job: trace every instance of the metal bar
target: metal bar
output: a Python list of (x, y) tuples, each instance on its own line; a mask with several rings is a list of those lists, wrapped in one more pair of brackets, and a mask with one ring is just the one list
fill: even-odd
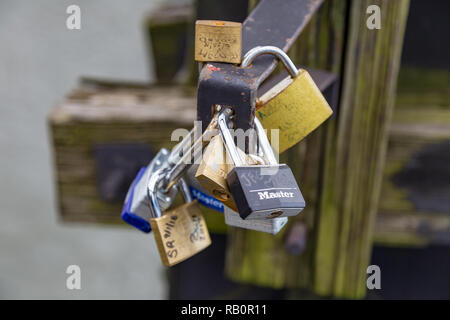
[[(202, 121), (202, 129), (204, 131), (214, 113), (214, 105), (231, 106), (234, 110), (236, 128), (241, 128), (245, 130), (252, 127), (255, 109), (256, 91), (260, 84), (270, 75), (277, 63), (276, 57), (268, 55), (256, 59), (251, 67), (245, 69), (231, 64), (219, 63), (208, 63), (204, 65), (200, 73), (198, 91), (197, 119)], [(242, 32), (244, 53), (257, 46), (271, 45), (279, 48), (286, 52), (304, 28), (324, 0), (262, 0), (244, 22)]]

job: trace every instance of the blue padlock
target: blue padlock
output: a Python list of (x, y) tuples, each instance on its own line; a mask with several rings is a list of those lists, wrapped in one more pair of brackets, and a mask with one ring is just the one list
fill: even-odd
[(199, 204), (219, 212), (224, 213), (224, 204), (211, 195), (198, 181), (195, 177), (195, 173), (197, 172), (199, 165), (194, 163), (189, 169), (186, 174), (186, 180), (189, 186), (190, 191), (193, 198), (197, 200)]
[[(122, 220), (136, 228), (146, 233), (151, 231), (150, 221), (151, 216), (150, 201), (147, 190), (149, 178), (155, 171), (163, 168), (168, 165), (168, 159), (170, 155), (169, 150), (162, 148), (147, 167), (141, 168), (129, 189), (125, 199), (121, 215)], [(171, 205), (176, 194), (176, 189), (174, 188), (166, 194), (160, 193), (158, 195), (158, 201), (161, 209), (165, 210)]]

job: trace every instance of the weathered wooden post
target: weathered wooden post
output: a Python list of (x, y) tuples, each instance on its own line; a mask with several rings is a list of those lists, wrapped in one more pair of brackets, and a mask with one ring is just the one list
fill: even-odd
[[(311, 24), (309, 31), (300, 36), (294, 49), (298, 63), (332, 70), (341, 75), (341, 96), (338, 110), (334, 118), (286, 155), (288, 163), (298, 170), (300, 185), (304, 185), (308, 209), (302, 218), (308, 227), (307, 248), (301, 256), (290, 255), (284, 248), (285, 232), (274, 237), (243, 230), (231, 230), (228, 254), (227, 275), (235, 280), (273, 287), (309, 287), (319, 294), (355, 298), (362, 298), (365, 293), (366, 268), (368, 264), (372, 242), (372, 228), (377, 208), (387, 143), (387, 135), (394, 101), (397, 75), (409, 0), (396, 1), (327, 1)], [(369, 30), (366, 25), (366, 8), (373, 3), (381, 7), (382, 30)], [(301, 158), (296, 165), (288, 160)]]
[(434, 2), (412, 1), (409, 14), (398, 84), (396, 104), (390, 130), (389, 143), (380, 199), (380, 204), (375, 227), (375, 242), (390, 246), (425, 247), (429, 245), (448, 245), (450, 241), (450, 89), (450, 63), (448, 58), (449, 44), (441, 41), (449, 31), (449, 22), (445, 17), (450, 6), (446, 1)]
[(170, 140), (171, 131), (181, 127), (190, 128), (194, 119), (195, 103), (192, 93), (176, 86), (170, 88), (101, 83), (86, 81), (68, 95), (66, 99), (53, 109), (48, 118), (52, 138), (59, 213), (62, 221), (74, 222), (114, 223), (125, 227), (120, 218), (120, 214), (127, 189), (138, 170), (148, 162), (161, 147), (172, 147), (176, 142)]

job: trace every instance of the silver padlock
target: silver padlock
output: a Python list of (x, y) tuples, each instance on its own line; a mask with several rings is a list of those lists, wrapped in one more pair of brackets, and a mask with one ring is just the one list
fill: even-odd
[[(151, 203), (148, 194), (148, 183), (150, 178), (155, 172), (168, 166), (168, 161), (170, 154), (169, 150), (162, 148), (149, 164), (147, 167), (142, 167), (130, 187), (126, 196), (121, 214), (122, 220), (129, 224), (146, 233), (151, 231), (150, 221), (151, 215)], [(165, 210), (170, 207), (176, 195), (176, 189), (172, 188), (169, 192), (165, 193), (158, 191), (157, 196), (159, 205), (162, 210)]]
[(269, 219), (297, 215), (305, 206), (305, 202), (291, 169), (285, 164), (279, 164), (272, 149), (262, 126), (256, 117), (254, 120), (258, 139), (268, 164), (266, 165), (246, 165), (243, 161), (240, 156), (232, 135), (228, 127), (229, 112), (226, 110), (220, 114), (218, 122), (220, 133), (223, 139), (228, 153), (233, 161), (234, 166), (227, 176), (227, 183), (230, 191), (235, 201), (239, 214), (242, 218), (247, 220), (260, 219)]
[[(225, 223), (230, 226), (251, 230), (269, 233), (275, 236), (287, 223), (289, 218), (285, 217), (261, 220), (243, 220), (238, 213), (225, 205), (224, 210)], [(269, 162), (277, 159), (271, 159), (269, 160), (264, 158), (264, 154), (258, 152), (261, 146), (257, 142), (256, 150), (257, 154), (248, 154), (249, 157), (253, 158), (258, 165), (264, 165), (267, 163), (271, 163)]]
[[(198, 169), (198, 164), (193, 166), (187, 171), (186, 178), (191, 192), (194, 198), (196, 198), (200, 204), (220, 212), (224, 213), (225, 223), (230, 226), (251, 230), (269, 233), (275, 235), (285, 226), (288, 221), (287, 217), (278, 218), (263, 220), (245, 220), (241, 218), (239, 214), (223, 204), (207, 192), (195, 178), (195, 174)], [(249, 154), (247, 155), (254, 158), (255, 161), (261, 164), (265, 163), (265, 159), (260, 156)]]
[(239, 214), (228, 207), (224, 206), (225, 223), (230, 226), (236, 227), (263, 232), (269, 233), (273, 235), (277, 234), (286, 224), (288, 222), (288, 218), (286, 217), (262, 220), (245, 220), (241, 218)]

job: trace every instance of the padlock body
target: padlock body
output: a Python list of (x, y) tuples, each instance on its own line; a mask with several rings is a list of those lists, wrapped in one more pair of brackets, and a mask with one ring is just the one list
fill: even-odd
[(195, 60), (202, 62), (214, 62), (237, 63), (241, 63), (242, 49), (242, 24), (237, 22), (208, 20), (197, 20), (195, 28)]
[[(188, 170), (185, 176), (187, 182), (193, 198), (197, 200), (202, 210), (202, 212), (205, 216), (209, 214), (214, 214), (214, 211), (218, 212), (223, 213), (224, 209), (224, 204), (211, 195), (198, 181), (195, 177), (195, 173), (198, 171), (199, 165), (194, 163)], [(206, 221), (208, 221), (210, 215), (206, 217)]]
[[(205, 149), (202, 160), (195, 175), (195, 177), (205, 190), (228, 207), (235, 211), (238, 211), (236, 205), (227, 183), (227, 176), (234, 166), (229, 156), (228, 156), (221, 136), (219, 134), (213, 138)], [(238, 151), (242, 159), (245, 159), (245, 162), (250, 165), (256, 164), (255, 160), (247, 155), (240, 149), (237, 148)]]
[(279, 217), (293, 216), (298, 214), (305, 206), (305, 202), (291, 169), (285, 164), (281, 164), (276, 166), (252, 166), (234, 167), (228, 175), (227, 179), (228, 185), (236, 203), (241, 218), (250, 220), (253, 219), (267, 219)]
[(261, 96), (257, 105), (256, 115), (265, 129), (267, 129), (268, 138), (271, 142), (272, 146), (276, 145), (273, 140), (271, 129), (279, 129), (279, 149), (278, 153), (280, 154), (296, 144), (314, 130), (328, 118), (332, 115), (332, 110), (319, 89), (309, 74), (306, 70), (300, 69), (296, 78), (287, 77)]
[[(148, 196), (147, 185), (150, 177), (153, 173), (167, 165), (167, 160), (170, 154), (169, 150), (162, 148), (152, 160), (146, 168), (141, 168), (129, 189), (125, 199), (121, 215), (123, 221), (148, 234), (152, 230), (149, 221), (151, 217), (150, 200)], [(166, 210), (171, 204), (177, 191), (173, 189), (166, 194), (157, 193), (159, 203), (161, 210)]]
[(216, 135), (210, 142), (204, 151), (202, 160), (195, 175), (196, 179), (207, 192), (226, 205), (234, 210), (237, 210), (234, 200), (228, 188), (226, 179), (227, 175), (231, 168), (230, 159), (226, 157), (226, 153), (223, 147), (222, 137)]
[(272, 219), (246, 220), (242, 219), (238, 213), (234, 211), (229, 208), (225, 208), (224, 212), (225, 222), (227, 225), (240, 228), (257, 231), (269, 233), (273, 235), (277, 234), (286, 224), (288, 221), (287, 217), (276, 218)]
[(161, 217), (151, 219), (150, 223), (154, 233), (155, 240), (162, 262), (166, 266), (172, 266), (187, 259), (206, 248), (211, 244), (210, 236), (204, 219), (201, 213), (196, 200), (192, 202), (187, 203), (173, 210), (167, 211)]

